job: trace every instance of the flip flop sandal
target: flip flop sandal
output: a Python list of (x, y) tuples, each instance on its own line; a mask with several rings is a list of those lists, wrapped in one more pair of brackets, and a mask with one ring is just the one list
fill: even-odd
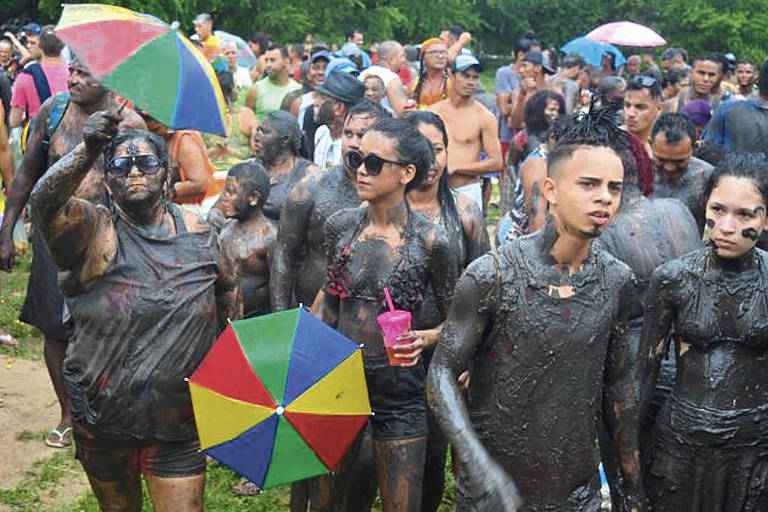
[(232, 487), (232, 491), (236, 494), (243, 496), (253, 496), (261, 494), (261, 489), (255, 484), (243, 478), (236, 484)]
[(0, 345), (15, 348), (19, 346), (19, 342), (9, 334), (5, 333), (0, 334)]
[[(48, 438), (45, 441), (46, 446), (54, 448), (63, 448), (67, 447), (71, 444), (71, 440), (66, 438), (71, 434), (72, 427), (67, 427), (61, 433), (58, 429), (53, 429), (50, 433)], [(51, 434), (57, 437), (59, 440), (51, 440)]]

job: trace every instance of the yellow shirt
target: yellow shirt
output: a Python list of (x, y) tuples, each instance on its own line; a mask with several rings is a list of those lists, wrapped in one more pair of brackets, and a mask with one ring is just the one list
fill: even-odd
[(220, 54), (221, 50), (219, 48), (222, 42), (221, 38), (212, 34), (202, 41), (202, 52), (209, 62), (213, 60), (216, 56)]

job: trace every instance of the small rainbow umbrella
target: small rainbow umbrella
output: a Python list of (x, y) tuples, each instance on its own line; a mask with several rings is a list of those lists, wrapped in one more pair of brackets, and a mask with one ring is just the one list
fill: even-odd
[(155, 17), (137, 13), (121, 7), (98, 4), (66, 4), (55, 30), (57, 34), (88, 66), (92, 74), (101, 84), (145, 110), (162, 123), (174, 129), (191, 129), (226, 136), (225, 102), (214, 71), (203, 56), (188, 39)]
[(333, 471), (371, 414), (360, 349), (358, 345), (302, 309), (295, 309), (230, 323), (189, 380), (190, 390), (201, 447), (205, 453), (236, 471), (263, 489)]

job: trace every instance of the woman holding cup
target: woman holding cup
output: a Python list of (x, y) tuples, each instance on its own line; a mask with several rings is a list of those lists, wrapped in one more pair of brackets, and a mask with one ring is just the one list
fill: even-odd
[[(328, 256), (327, 280), (319, 312), (322, 319), (362, 345), (369, 396), (374, 415), (371, 420), (378, 477), (384, 510), (420, 510), (422, 483), (427, 431), (424, 366), (419, 364), (424, 342), (420, 329), (435, 326), (421, 318), (420, 309), (430, 284), (433, 289), (443, 316), (447, 313), (448, 300), (455, 278), (454, 258), (450, 257), (449, 243), (442, 229), (411, 210), (405, 198), (407, 192), (419, 185), (433, 164), (434, 152), (430, 143), (413, 125), (398, 119), (385, 119), (374, 124), (362, 139), (359, 151), (352, 151), (346, 156), (348, 168), (356, 170), (356, 185), (359, 197), (365, 204), (359, 208), (343, 210), (331, 217), (325, 227)], [(387, 314), (382, 322), (393, 359), (389, 361), (384, 337), (376, 319), (388, 309), (384, 288), (390, 293), (394, 309), (408, 311), (412, 317), (411, 325), (400, 323), (399, 337), (386, 322)]]

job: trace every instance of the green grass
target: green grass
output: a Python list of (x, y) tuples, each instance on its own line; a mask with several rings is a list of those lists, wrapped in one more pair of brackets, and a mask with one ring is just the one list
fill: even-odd
[(18, 316), (25, 298), (28, 278), (31, 262), (31, 249), (27, 248), (26, 253), (17, 258), (13, 272), (7, 273), (0, 271), (0, 328), (9, 333), (20, 341), (19, 348), (12, 348), (0, 346), (0, 355), (20, 356), (30, 359), (40, 359), (42, 352), (42, 342), (39, 331), (35, 328), (19, 321)]
[[(6, 490), (0, 490), (0, 505), (7, 507), (5, 510), (24, 512), (41, 511), (61, 511), (70, 510), (69, 506), (62, 508), (50, 504), (61, 500), (60, 491), (55, 488), (58, 483), (82, 471), (80, 466), (73, 457), (73, 447), (55, 452), (52, 456), (35, 463), (25, 474), (23, 478), (14, 488)], [(30, 440), (38, 442), (44, 436), (45, 432), (33, 433), (24, 430), (24, 434), (29, 433)]]

